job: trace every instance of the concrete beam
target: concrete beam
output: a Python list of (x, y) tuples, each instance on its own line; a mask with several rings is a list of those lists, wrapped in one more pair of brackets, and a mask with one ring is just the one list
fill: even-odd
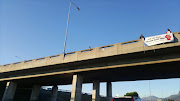
[(13, 101), (15, 93), (17, 87), (17, 83), (12, 81), (8, 82), (7, 82), (4, 94), (2, 100), (3, 101)]
[(100, 99), (99, 100), (100, 87), (100, 82), (96, 80), (97, 81), (93, 81), (93, 88), (92, 97), (92, 101), (99, 101)]
[(41, 86), (39, 85), (34, 85), (32, 89), (31, 98), (30, 96), (30, 101), (38, 101), (38, 99), (40, 91)]
[(111, 82), (107, 82), (107, 91), (106, 95), (107, 93), (107, 98), (108, 100), (106, 101), (112, 101), (112, 83)]
[(82, 89), (83, 77), (79, 74), (75, 74), (77, 75), (73, 75), (72, 88), (71, 97), (70, 101), (81, 101), (81, 97)]
[(53, 86), (52, 91), (51, 101), (57, 101), (58, 88), (57, 85), (55, 86)]

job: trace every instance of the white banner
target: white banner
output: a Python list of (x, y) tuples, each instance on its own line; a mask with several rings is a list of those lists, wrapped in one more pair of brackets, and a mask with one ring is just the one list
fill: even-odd
[(144, 44), (148, 46), (151, 46), (163, 43), (170, 42), (174, 42), (174, 38), (172, 33), (168, 33), (170, 34), (164, 34), (150, 37), (146, 37), (144, 41)]

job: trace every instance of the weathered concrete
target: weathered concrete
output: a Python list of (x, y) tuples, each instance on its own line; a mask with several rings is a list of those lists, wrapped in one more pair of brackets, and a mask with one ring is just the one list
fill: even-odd
[(154, 79), (178, 78), (180, 77), (178, 65), (180, 65), (180, 36), (179, 32), (174, 33), (175, 39), (175, 43), (170, 43), (153, 46), (145, 47), (141, 39), (135, 40), (127, 42), (120, 43), (89, 49), (75, 52), (67, 53), (64, 59), (63, 56), (59, 55), (42, 58), (38, 59), (30, 60), (25, 62), (15, 63), (7, 65), (0, 66), (0, 81), (7, 81), (15, 80), (19, 83), (17, 84), (22, 86), (26, 85), (30, 86), (33, 84), (40, 84), (44, 86), (59, 85), (64, 85), (72, 83), (72, 76), (74, 73), (77, 74), (79, 73), (83, 75), (84, 83), (92, 83), (94, 79), (98, 78), (100, 82), (126, 81)]
[(10, 81), (11, 82), (7, 82), (4, 94), (2, 100), (3, 101), (13, 101), (15, 92), (17, 87), (17, 83), (16, 82)]
[(2, 97), (3, 97), (6, 86), (6, 83), (4, 82), (0, 82), (0, 101), (2, 101)]
[(72, 88), (71, 97), (70, 101), (81, 101), (82, 89), (83, 77), (79, 74), (75, 74), (74, 76), (73, 74)]
[[(89, 59), (93, 59), (98, 58), (110, 56), (124, 54), (131, 53), (135, 52), (144, 51), (161, 48), (170, 47), (178, 45), (180, 45), (180, 42), (178, 42), (171, 44), (167, 44), (164, 46), (158, 46), (160, 45), (149, 47), (145, 47), (144, 44), (141, 39), (137, 39), (139, 40), (134, 40), (126, 42), (119, 43), (105, 46), (95, 48), (83, 50), (74, 52), (66, 53), (65, 57), (64, 59), (64, 54), (62, 54), (46, 57), (41, 58), (37, 59), (24, 61), (16, 63), (9, 64), (3, 65), (2, 64), (0, 73), (5, 72), (13, 71), (18, 70), (34, 68), (50, 65), (66, 63), (72, 62), (85, 60)], [(180, 33), (180, 32), (175, 32), (173, 33), (177, 40), (174, 41), (180, 40), (180, 35), (177, 33)]]
[(93, 82), (93, 88), (92, 97), (92, 101), (99, 101), (100, 99), (99, 100), (100, 87), (100, 82), (96, 80), (94, 81)]
[(33, 85), (32, 91), (30, 99), (30, 101), (38, 101), (38, 99), (40, 91), (41, 86), (39, 85)]
[(107, 82), (107, 91), (106, 95), (107, 93), (107, 98), (108, 100), (106, 101), (112, 101), (112, 83), (111, 82)]
[(51, 101), (56, 101), (57, 100), (58, 88), (56, 84), (54, 87), (53, 85), (52, 92)]

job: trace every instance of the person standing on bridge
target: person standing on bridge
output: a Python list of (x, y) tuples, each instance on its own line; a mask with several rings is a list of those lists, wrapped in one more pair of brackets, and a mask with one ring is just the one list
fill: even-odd
[(170, 34), (171, 33), (170, 29), (167, 29), (167, 30), (166, 34)]
[(140, 39), (146, 40), (145, 39), (145, 38), (141, 33)]

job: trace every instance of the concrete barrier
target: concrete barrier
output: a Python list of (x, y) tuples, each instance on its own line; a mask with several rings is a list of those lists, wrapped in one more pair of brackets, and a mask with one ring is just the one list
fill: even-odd
[(154, 46), (146, 47), (141, 39), (129, 41), (105, 46), (89, 49), (82, 50), (74, 52), (70, 52), (70, 53), (56, 55), (45, 57), (40, 58), (36, 59), (23, 61), (10, 64), (1, 65), (0, 68), (0, 73), (8, 72), (13, 71), (21, 70), (25, 69), (36, 68), (44, 66), (52, 65), (56, 64), (60, 64), (72, 62), (85, 60), (98, 58), (111, 56), (125, 54), (137, 52), (144, 51), (153, 50), (163, 48), (171, 47), (180, 45), (180, 41), (179, 43), (180, 37), (180, 32), (174, 32), (175, 40), (175, 42), (174, 43), (164, 44)]

